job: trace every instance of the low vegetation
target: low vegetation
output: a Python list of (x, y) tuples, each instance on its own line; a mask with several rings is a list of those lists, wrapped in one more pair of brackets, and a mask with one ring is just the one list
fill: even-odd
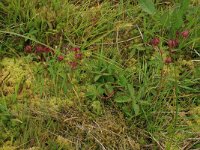
[(2, 0), (0, 4), (0, 126), (0, 145), (2, 150), (25, 149), (50, 149), (55, 150), (92, 149), (120, 149), (124, 150), (135, 149), (187, 150), (200, 148), (200, 22), (200, 4), (198, 0), (167, 0), (163, 1), (139, 0), (134, 2), (130, 0), (107, 1), (87, 0), (50, 0)]

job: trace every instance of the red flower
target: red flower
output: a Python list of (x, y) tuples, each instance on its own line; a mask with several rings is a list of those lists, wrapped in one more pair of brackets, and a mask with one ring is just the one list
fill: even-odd
[(31, 53), (32, 51), (32, 47), (29, 45), (27, 45), (24, 49), (25, 52), (27, 53)]
[(159, 42), (160, 44), (160, 39), (159, 38), (155, 38), (151, 40), (150, 44), (153, 46), (158, 46)]
[(171, 57), (167, 57), (165, 60), (165, 63), (168, 64), (172, 63), (172, 58)]
[(75, 47), (71, 49), (73, 50), (72, 51), (76, 52), (80, 51), (80, 48), (79, 47)]
[(43, 47), (41, 46), (36, 46), (36, 48), (35, 52), (38, 53), (42, 53), (43, 51)]
[(73, 62), (69, 62), (69, 64), (71, 68), (72, 69), (76, 69), (78, 65), (78, 63), (74, 61)]
[(179, 44), (178, 40), (176, 39), (172, 40), (169, 40), (168, 43), (169, 48), (174, 48), (178, 46)]
[(51, 51), (51, 49), (47, 47), (44, 47), (43, 50), (43, 52), (48, 53), (52, 52)]
[(169, 40), (168, 42), (168, 46), (171, 48), (175, 47), (174, 46), (174, 44), (173, 40)]
[(50, 53), (51, 51), (51, 49), (50, 48), (39, 45), (37, 45), (36, 48), (35, 52), (38, 53)]
[(61, 55), (57, 57), (58, 61), (62, 61), (64, 58), (65, 57)]
[(187, 38), (189, 36), (189, 32), (190, 31), (186, 30), (182, 32), (181, 33), (181, 34), (183, 38)]
[(76, 53), (75, 55), (75, 59), (77, 59), (81, 60), (82, 58), (82, 53)]

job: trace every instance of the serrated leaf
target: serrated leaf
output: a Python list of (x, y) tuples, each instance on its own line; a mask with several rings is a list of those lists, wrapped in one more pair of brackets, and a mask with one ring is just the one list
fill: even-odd
[(152, 15), (153, 14), (157, 11), (156, 10), (153, 2), (151, 1), (153, 0), (138, 0), (139, 5), (140, 5), (143, 10), (143, 11), (147, 12), (147, 13)]

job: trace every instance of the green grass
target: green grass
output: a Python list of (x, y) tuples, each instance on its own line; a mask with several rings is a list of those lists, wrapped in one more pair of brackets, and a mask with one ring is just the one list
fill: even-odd
[[(199, 149), (200, 113), (200, 50), (200, 21), (199, 17), (200, 11), (198, 0), (170, 1), (165, 2), (157, 0), (153, 3), (134, 2), (127, 0), (99, 2), (92, 0), (76, 1), (54, 0), (50, 1), (44, 0), (34, 0), (30, 2), (26, 0), (5, 0), (0, 3), (0, 84), (1, 89), (0, 100), (0, 149), (56, 149), (163, 149)], [(179, 41), (178, 45), (169, 47), (168, 42), (177, 38)], [(181, 35), (183, 31), (189, 31), (189, 35), (185, 38)], [(158, 44), (151, 42), (156, 37), (160, 39)], [(38, 50), (38, 48), (52, 52), (32, 52)], [(32, 53), (27, 51), (27, 46), (31, 46)], [(181, 32), (179, 36), (175, 36), (177, 31)]]

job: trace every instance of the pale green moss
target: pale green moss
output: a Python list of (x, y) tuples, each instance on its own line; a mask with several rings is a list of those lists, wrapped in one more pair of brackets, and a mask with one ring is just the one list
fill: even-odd
[(23, 87), (30, 88), (31, 84), (33, 80), (33, 76), (30, 67), (30, 65), (25, 62), (23, 58), (15, 58), (17, 59), (9, 58), (4, 58), (1, 62), (1, 67), (2, 65), (1, 72), (1, 76), (0, 76), (2, 84), (3, 92), (6, 96), (7, 95), (14, 92), (17, 85), (21, 83), (24, 79)]

